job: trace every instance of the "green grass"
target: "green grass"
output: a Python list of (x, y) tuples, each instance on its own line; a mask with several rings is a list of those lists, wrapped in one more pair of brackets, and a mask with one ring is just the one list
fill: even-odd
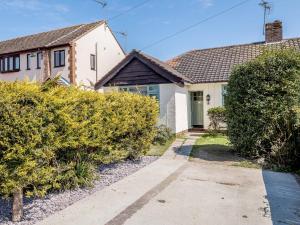
[(176, 139), (175, 135), (174, 137), (167, 141), (166, 144), (162, 145), (152, 145), (150, 150), (148, 151), (146, 155), (149, 156), (162, 156), (167, 150), (175, 140)]
[(230, 144), (229, 140), (227, 136), (222, 134), (217, 134), (213, 135), (209, 134), (205, 134), (199, 138), (196, 142), (196, 146), (207, 145), (222, 145), (227, 147), (231, 145)]
[(195, 146), (194, 144), (193, 150), (191, 156), (194, 157), (199, 157), (199, 153), (202, 152), (206, 152), (210, 155), (205, 159), (209, 160), (226, 161), (232, 161), (234, 162), (230, 165), (232, 166), (248, 168), (253, 168), (258, 169), (262, 167), (257, 163), (253, 161), (242, 158), (230, 153), (231, 147), (230, 141), (229, 140), (227, 136), (223, 134), (216, 134), (214, 135), (210, 134), (206, 134), (204, 135), (203, 135), (197, 140)]
[(211, 134), (207, 134), (201, 135), (197, 140), (193, 147), (191, 155), (191, 157), (199, 157), (199, 153), (204, 152), (210, 153), (209, 154), (209, 156), (214, 156), (219, 154), (223, 152), (228, 152), (230, 148), (230, 144), (229, 140), (227, 136), (222, 134)]
[(262, 168), (262, 166), (256, 163), (249, 160), (243, 160), (239, 162), (237, 162), (232, 164), (232, 166), (238, 167), (249, 168), (258, 169)]

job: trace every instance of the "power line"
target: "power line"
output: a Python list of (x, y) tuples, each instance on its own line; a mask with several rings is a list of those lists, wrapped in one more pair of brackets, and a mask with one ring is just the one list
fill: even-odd
[(152, 47), (162, 42), (171, 38), (187, 31), (199, 25), (217, 17), (226, 13), (247, 3), (248, 2), (252, 0), (244, 0), (232, 6), (231, 7), (221, 11), (200, 21), (187, 27), (180, 30), (174, 33), (152, 43), (142, 48), (141, 50), (144, 50)]
[(137, 8), (138, 8), (147, 3), (152, 0), (146, 0), (142, 2), (138, 4), (137, 4), (130, 8), (122, 12), (121, 13), (111, 17), (107, 19), (107, 21), (111, 21), (119, 17), (120, 17), (125, 14)]

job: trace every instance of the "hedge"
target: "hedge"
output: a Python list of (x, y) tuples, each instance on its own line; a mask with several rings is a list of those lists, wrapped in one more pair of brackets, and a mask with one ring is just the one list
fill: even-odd
[(229, 136), (231, 142), (236, 150), (243, 155), (253, 157), (261, 157), (265, 158), (267, 162), (277, 167), (294, 168), (300, 165), (299, 160), (299, 148), (296, 148), (295, 142), (297, 133), (296, 118), (296, 109), (299, 105), (300, 95), (300, 53), (296, 51), (287, 49), (268, 50), (264, 54), (249, 62), (236, 67), (231, 74), (228, 86), (228, 92), (226, 100), (227, 120)]
[(92, 185), (96, 175), (95, 171), (97, 164), (108, 163), (127, 158), (137, 158), (146, 152), (149, 148), (155, 135), (158, 112), (158, 105), (155, 99), (148, 97), (126, 93), (117, 93), (103, 94), (92, 91), (84, 91), (74, 87), (67, 88), (50, 84), (42, 86), (24, 82), (18, 82), (10, 83), (0, 82), (0, 194), (6, 198), (24, 193), (28, 196), (43, 196), (50, 190), (61, 190)]

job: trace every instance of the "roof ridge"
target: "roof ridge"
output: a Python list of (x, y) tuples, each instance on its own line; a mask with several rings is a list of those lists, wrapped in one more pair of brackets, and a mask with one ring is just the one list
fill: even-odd
[(80, 24), (82, 25), (78, 25), (80, 26), (78, 27), (74, 30), (73, 30), (70, 32), (62, 36), (61, 36), (55, 40), (45, 45), (47, 47), (62, 39), (63, 38), (64, 38), (77, 31), (83, 27), (87, 25), (88, 24)]
[(44, 34), (51, 32), (58, 31), (62, 30), (67, 29), (78, 27), (79, 27), (92, 24), (100, 23), (104, 21), (105, 20), (99, 20), (99, 21), (88, 23), (74, 25), (58, 28), (46, 31), (36, 33), (32, 34), (19, 36), (14, 38), (4, 40), (0, 40), (0, 43), (2, 43), (15, 40), (23, 38), (31, 37), (34, 36)]
[(0, 43), (6, 42), (9, 41), (17, 40), (17, 39), (29, 37), (43, 34), (55, 31), (63, 30), (68, 28), (77, 27), (85, 24), (78, 24), (80, 25), (76, 25), (65, 27), (60, 28), (46, 31), (32, 34), (28, 35), (25, 35), (17, 37), (11, 39), (3, 40), (1, 41), (0, 39)]
[[(224, 46), (214, 47), (209, 48), (197, 49), (190, 50), (184, 53), (182, 53), (179, 55), (169, 59), (164, 62), (168, 63), (171, 62), (176, 59), (181, 57), (187, 54), (200, 51), (205, 51), (217, 49), (227, 48), (247, 46), (254, 45), (269, 44), (273, 44), (271, 43), (267, 43), (264, 41), (261, 41), (257, 42), (248, 43), (240, 44), (236, 44)], [(300, 37), (293, 37), (295, 38), (290, 38), (282, 39), (282, 41), (275, 43), (277, 44), (281, 42), (287, 41), (300, 39)]]
[(149, 55), (141, 51), (134, 50), (134, 52), (136, 52), (149, 60), (158, 66), (162, 69), (166, 71), (171, 72), (173, 75), (178, 76), (182, 79), (184, 79), (189, 82), (191, 82), (193, 81), (189, 78), (185, 76), (177, 70), (171, 66), (167, 63), (155, 57)]

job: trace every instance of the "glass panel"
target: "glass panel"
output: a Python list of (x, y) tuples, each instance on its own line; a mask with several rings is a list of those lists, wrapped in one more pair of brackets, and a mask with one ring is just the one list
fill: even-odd
[(14, 69), (17, 70), (21, 69), (20, 68), (20, 57), (18, 56), (16, 56), (15, 59)]
[(4, 71), (8, 71), (8, 58), (6, 58), (8, 57), (4, 58)]
[(9, 71), (12, 71), (14, 68), (14, 57), (9, 57)]
[(37, 53), (37, 67), (38, 69), (41, 68), (41, 53)]
[(55, 65), (53, 66), (58, 67), (60, 62), (59, 61), (59, 53), (60, 52), (56, 51), (54, 53), (54, 63)]
[(91, 53), (91, 59), (90, 57), (91, 63), (91, 70), (95, 70), (96, 69), (95, 62), (95, 57), (96, 59), (95, 55), (92, 55)]
[(63, 50), (64, 51), (60, 51), (60, 66), (64, 66), (65, 64), (65, 51)]
[(27, 54), (27, 69), (30, 69), (31, 61), (31, 54)]
[(0, 70), (2, 73), (4, 69), (3, 60), (4, 59), (0, 59)]
[(147, 96), (148, 95), (147, 86), (139, 86), (141, 87), (137, 87), (138, 93), (142, 95)]
[(222, 85), (222, 105), (224, 106), (226, 101), (227, 89), (227, 85)]
[(126, 91), (131, 93), (138, 94), (146, 96), (155, 97), (158, 101), (160, 100), (160, 96), (159, 87), (158, 85), (151, 85), (149, 86), (137, 86), (119, 87), (120, 92), (121, 91)]

